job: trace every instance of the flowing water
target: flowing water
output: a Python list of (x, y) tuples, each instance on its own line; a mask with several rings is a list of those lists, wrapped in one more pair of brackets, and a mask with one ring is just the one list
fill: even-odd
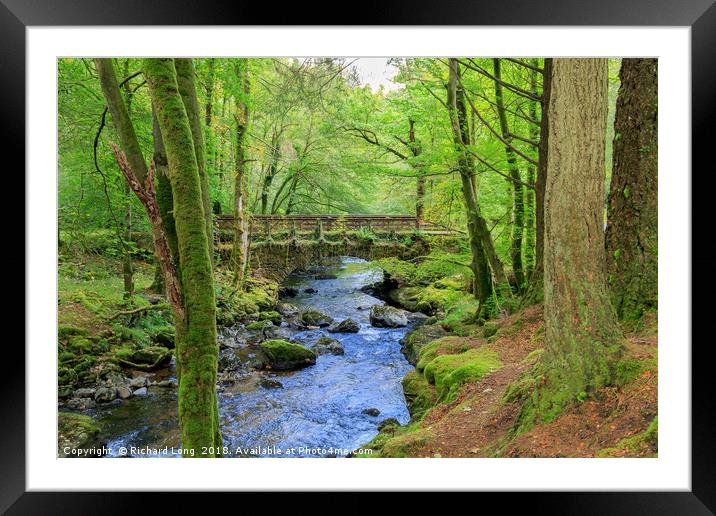
[[(219, 388), (219, 406), (224, 444), (231, 456), (288, 456), (309, 457), (342, 456), (368, 442), (376, 435), (378, 422), (395, 417), (402, 425), (410, 419), (400, 381), (411, 368), (400, 351), (399, 341), (411, 327), (392, 329), (371, 327), (368, 317), (370, 305), (383, 303), (359, 289), (381, 279), (382, 271), (367, 262), (353, 258), (342, 258), (319, 269), (322, 274), (338, 276), (334, 279), (314, 279), (314, 275), (294, 274), (283, 284), (299, 289), (299, 294), (287, 301), (301, 308), (315, 308), (339, 321), (350, 317), (361, 325), (359, 333), (331, 334), (324, 330), (295, 330), (284, 322), (282, 330), (289, 339), (310, 347), (322, 336), (329, 336), (340, 341), (345, 351), (345, 355), (319, 355), (315, 365), (294, 372), (243, 371), (234, 382)], [(172, 455), (171, 447), (179, 448), (180, 439), (176, 417), (177, 390), (150, 386), (148, 397), (128, 399), (120, 405), (97, 413), (111, 456), (128, 455)], [(252, 356), (251, 348), (243, 343), (244, 334), (241, 328), (230, 328), (220, 332), (220, 342), (237, 347), (222, 350), (222, 354), (234, 353), (244, 361)], [(266, 380), (279, 381), (282, 387), (268, 388)], [(363, 413), (367, 409), (379, 409), (380, 415), (374, 416)], [(315, 289), (315, 293), (306, 293), (305, 289)]]

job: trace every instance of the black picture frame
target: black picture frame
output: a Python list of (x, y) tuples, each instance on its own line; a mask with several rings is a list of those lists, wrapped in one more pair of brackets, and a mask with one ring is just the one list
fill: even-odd
[[(708, 232), (708, 211), (711, 192), (702, 182), (703, 176), (713, 176), (713, 158), (708, 155), (713, 147), (716, 106), (716, 8), (712, 0), (552, 0), (450, 1), (387, 0), (363, 2), (351, 16), (355, 25), (521, 25), (690, 26), (692, 50), (692, 146), (693, 170), (699, 170), (699, 188), (692, 188), (692, 235), (702, 235)], [(25, 28), (31, 26), (131, 25), (242, 25), (258, 23), (269, 24), (334, 24), (331, 20), (319, 21), (317, 13), (325, 10), (299, 3), (278, 7), (272, 3), (243, 3), (214, 0), (172, 0), (105, 2), (94, 0), (0, 0), (0, 68), (2, 75), (2, 126), (9, 129), (2, 144), (6, 152), (24, 148), (25, 130)], [(692, 492), (549, 493), (508, 494), (513, 505), (528, 500), (531, 512), (559, 514), (713, 514), (716, 509), (716, 447), (712, 422), (715, 402), (710, 390), (713, 364), (707, 357), (711, 339), (695, 342), (692, 351)], [(0, 433), (3, 446), (1, 454), (0, 510), (9, 514), (44, 514), (125, 513), (146, 505), (147, 495), (128, 495), (124, 493), (90, 493), (26, 492), (25, 391), (25, 353), (14, 341), (13, 368), (5, 368), (0, 378), (3, 415)], [(692, 248), (692, 271), (709, 271), (699, 279), (699, 291), (713, 292), (714, 244), (708, 243)], [(692, 299), (692, 321), (708, 321), (710, 304)], [(174, 504), (185, 504), (184, 497), (167, 493), (159, 498), (167, 511)], [(20, 156), (15, 170), (25, 170), (24, 154)]]

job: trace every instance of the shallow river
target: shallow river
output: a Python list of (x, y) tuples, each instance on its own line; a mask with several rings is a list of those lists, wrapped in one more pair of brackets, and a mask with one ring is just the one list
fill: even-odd
[[(233, 456), (278, 456), (297, 456), (304, 457), (341, 455), (370, 441), (377, 433), (377, 424), (387, 418), (395, 418), (403, 424), (410, 420), (400, 382), (402, 378), (411, 368), (400, 351), (399, 341), (410, 328), (387, 329), (371, 327), (368, 319), (369, 307), (383, 302), (359, 290), (364, 286), (381, 279), (382, 272), (362, 259), (343, 258), (338, 261), (311, 271), (337, 276), (337, 279), (314, 279), (313, 275), (293, 275), (283, 284), (299, 289), (297, 297), (284, 300), (301, 308), (314, 307), (339, 321), (350, 317), (361, 325), (357, 334), (329, 334), (325, 329), (301, 331), (287, 327), (282, 329), (293, 340), (310, 348), (320, 336), (330, 336), (340, 341), (346, 351), (344, 355), (320, 355), (314, 365), (298, 371), (285, 373), (246, 371), (232, 384), (220, 386), (219, 403), (224, 444)], [(115, 407), (96, 414), (103, 427), (103, 437), (115, 457), (123, 446), (132, 455), (131, 447), (163, 448), (181, 446), (176, 416), (176, 390), (151, 386), (147, 397), (130, 399)], [(242, 339), (241, 328), (220, 332), (220, 339)], [(282, 383), (282, 388), (268, 388), (261, 385), (267, 378)], [(243, 344), (237, 348), (238, 356), (246, 357), (248, 352)], [(362, 413), (369, 408), (380, 410), (378, 417)], [(305, 289), (316, 289), (316, 293), (306, 293)]]

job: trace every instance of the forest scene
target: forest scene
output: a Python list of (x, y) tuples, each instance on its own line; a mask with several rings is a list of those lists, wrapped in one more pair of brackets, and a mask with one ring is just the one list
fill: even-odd
[(57, 345), (58, 457), (229, 457), (405, 458), (410, 457), (656, 457), (658, 453), (657, 216), (657, 59), (493, 57), (393, 58), (116, 58), (58, 58), (58, 336)]

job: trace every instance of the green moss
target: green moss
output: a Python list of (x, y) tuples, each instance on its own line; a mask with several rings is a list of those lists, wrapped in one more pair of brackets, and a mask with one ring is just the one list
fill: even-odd
[(72, 455), (65, 452), (69, 450), (81, 449), (93, 444), (99, 435), (100, 429), (96, 422), (89, 416), (65, 412), (59, 412), (58, 417), (58, 455), (61, 457)]
[(633, 436), (625, 438), (619, 441), (616, 446), (600, 450), (597, 454), (598, 457), (607, 457), (612, 456), (617, 452), (624, 452), (628, 456), (633, 456), (645, 454), (649, 456), (656, 456), (656, 451), (658, 447), (658, 416), (655, 416), (645, 431)]
[(271, 320), (259, 320), (261, 321), (256, 321), (246, 325), (246, 329), (252, 331), (259, 331), (275, 326)]
[(277, 339), (262, 342), (259, 346), (269, 359), (271, 367), (278, 370), (292, 369), (298, 366), (314, 364), (317, 357), (314, 352), (300, 345), (283, 340)]
[(355, 456), (361, 458), (403, 458), (413, 456), (415, 449), (425, 444), (433, 435), (430, 429), (420, 427), (419, 423), (415, 422), (403, 427), (390, 426), (381, 431), (376, 437), (361, 448), (372, 450), (372, 453), (366, 454), (359, 454)]
[(428, 363), (438, 356), (445, 354), (456, 354), (461, 353), (470, 349), (470, 345), (464, 338), (455, 336), (446, 336), (432, 341), (427, 344), (421, 349), (418, 361), (415, 368), (419, 371), (423, 371)]
[(150, 370), (167, 364), (172, 357), (172, 351), (162, 346), (149, 346), (144, 348), (136, 349), (129, 347), (124, 347), (117, 350), (114, 356), (115, 360), (121, 365), (145, 370)]
[(424, 366), (424, 375), (428, 382), (434, 384), (439, 399), (443, 401), (450, 401), (456, 398), (460, 388), (463, 384), (480, 380), (486, 374), (501, 367), (497, 354), (483, 346), (455, 355), (441, 355), (436, 357)]
[(402, 381), (402, 385), (408, 408), (412, 418), (416, 420), (421, 418), (427, 411), (434, 406), (437, 401), (437, 397), (434, 387), (428, 383), (424, 376), (415, 370), (406, 374)]
[(483, 327), (483, 337), (485, 338), (489, 338), (493, 336), (497, 333), (499, 329), (498, 325), (492, 322), (487, 322)]
[(82, 337), (74, 337), (70, 339), (68, 345), (69, 349), (77, 353), (90, 353), (93, 349), (93, 345), (92, 341), (86, 338)]
[(272, 322), (277, 325), (280, 325), (282, 321), (281, 315), (276, 311), (264, 311), (259, 313), (259, 320), (268, 320)]
[(68, 325), (60, 325), (58, 328), (58, 339), (61, 341), (67, 340), (69, 337), (76, 336), (87, 336), (88, 332), (85, 329), (74, 326)]

